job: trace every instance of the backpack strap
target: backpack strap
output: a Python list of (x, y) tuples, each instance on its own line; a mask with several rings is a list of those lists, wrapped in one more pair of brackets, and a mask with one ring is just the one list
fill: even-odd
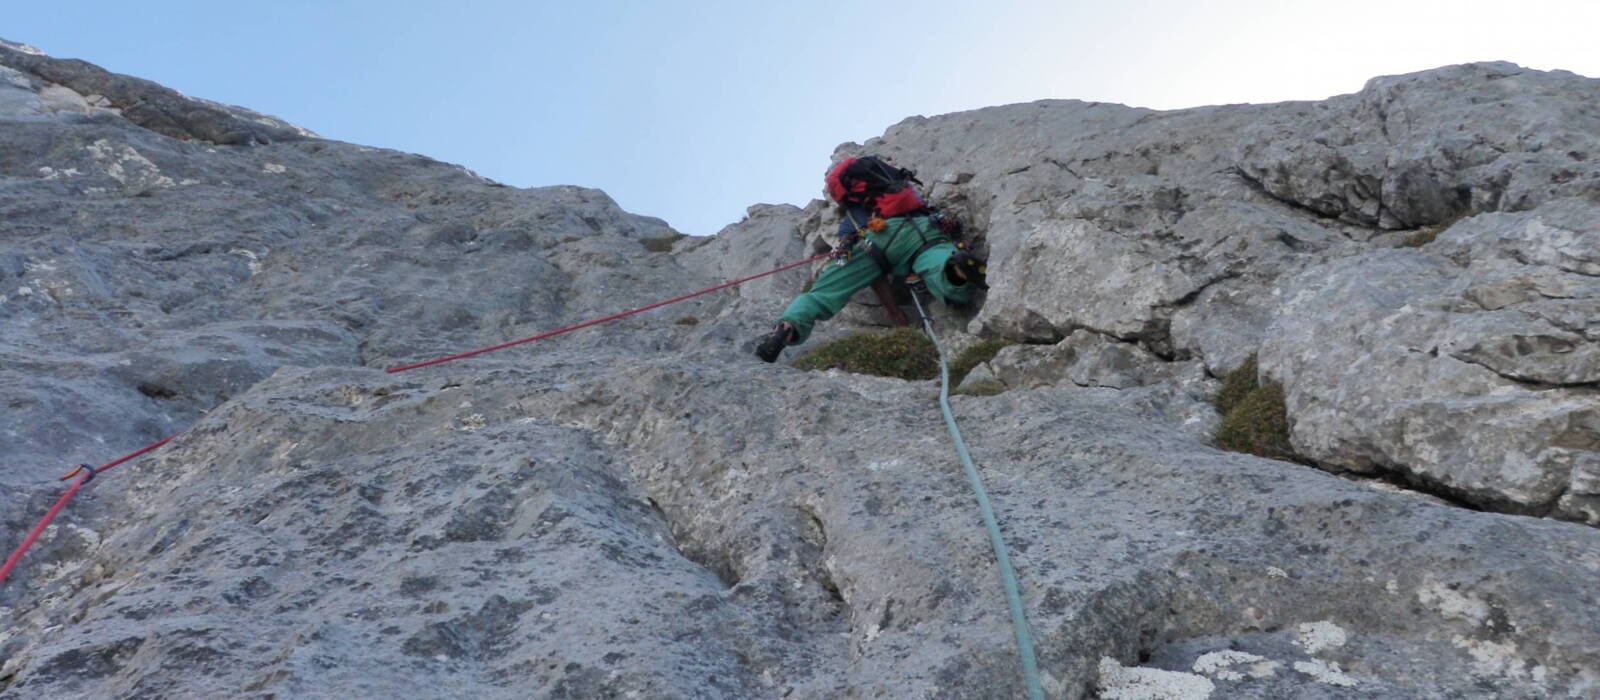
[(948, 242), (948, 239), (941, 238), (936, 240), (929, 240), (925, 239), (923, 245), (918, 248), (909, 259), (913, 262), (923, 254), (934, 247), (943, 243)]
[(935, 229), (934, 235), (930, 236), (923, 232), (921, 225), (917, 227), (918, 232), (922, 239), (922, 245), (910, 256), (908, 264), (913, 264), (922, 254), (939, 245), (952, 240), (940, 230), (936, 221), (925, 211), (919, 218), (932, 225)]

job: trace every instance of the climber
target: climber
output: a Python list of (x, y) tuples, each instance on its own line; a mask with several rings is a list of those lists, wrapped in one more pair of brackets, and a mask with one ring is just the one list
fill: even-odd
[(772, 331), (759, 343), (755, 354), (765, 362), (774, 362), (784, 347), (806, 341), (816, 321), (830, 318), (842, 308), (856, 291), (883, 278), (904, 278), (915, 294), (924, 289), (948, 305), (970, 304), (973, 286), (985, 289), (986, 262), (949, 239), (913, 186), (915, 174), (872, 155), (842, 160), (826, 176), (827, 193), (844, 210), (841, 231), (854, 231), (855, 236), (844, 236), (835, 250), (841, 264), (827, 266), (809, 290), (792, 302)]

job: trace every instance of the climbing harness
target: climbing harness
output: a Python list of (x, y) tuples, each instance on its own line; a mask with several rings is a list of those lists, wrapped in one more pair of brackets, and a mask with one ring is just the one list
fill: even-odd
[(1030, 700), (1042, 700), (1043, 694), (1039, 678), (1032, 639), (1021, 602), (1016, 574), (1012, 566), (997, 520), (985, 489), (955, 420), (949, 401), (949, 371), (944, 353), (922, 303), (920, 290), (926, 291), (925, 283), (918, 276), (914, 282), (908, 278), (908, 285), (913, 289), (912, 298), (927, 335), (935, 347), (939, 360), (941, 375), (939, 402), (949, 432), (970, 485), (974, 492), (987, 530), (1000, 572), (1023, 668), (1025, 682)]
[[(910, 278), (916, 276), (914, 272), (903, 278), (894, 275), (894, 267), (886, 251), (899, 234), (898, 230), (882, 245), (875, 244), (865, 231), (881, 232), (887, 227), (887, 223), (883, 218), (874, 217), (867, 222), (865, 229), (847, 212), (845, 216), (855, 228), (857, 233), (856, 240), (860, 240), (864, 251), (878, 267), (883, 277), (893, 282), (908, 282)], [(927, 213), (919, 214), (906, 214), (910, 226), (921, 239), (921, 244), (908, 259), (908, 265), (914, 265), (915, 261), (924, 253), (940, 244), (952, 241), (941, 232), (931, 236), (924, 230), (925, 226), (914, 219), (921, 218), (926, 222), (932, 221), (932, 215)]]
[[(392, 374), (466, 358), (567, 333), (707, 294), (791, 269), (826, 258), (831, 253), (824, 253), (777, 268), (656, 303), (530, 337), (455, 355), (384, 370)], [(84, 476), (73, 483), (0, 568), (0, 583), (4, 582), (21, 558), (69, 501), (98, 474), (160, 448), (184, 433), (179, 432), (99, 467), (81, 465), (60, 479), (65, 480), (83, 472)]]

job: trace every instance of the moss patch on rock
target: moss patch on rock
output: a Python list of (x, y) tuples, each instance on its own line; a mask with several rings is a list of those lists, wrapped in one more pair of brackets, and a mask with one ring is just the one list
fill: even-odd
[(907, 327), (880, 332), (862, 332), (823, 344), (801, 355), (793, 364), (798, 368), (812, 370), (837, 368), (856, 373), (916, 380), (937, 378), (939, 369), (937, 352), (934, 346), (919, 329)]
[(641, 244), (649, 251), (658, 253), (665, 252), (669, 252), (677, 241), (687, 237), (685, 234), (671, 233), (662, 236), (640, 239)]
[(959, 386), (968, 373), (979, 364), (989, 361), (1002, 349), (1014, 343), (1001, 338), (995, 338), (982, 341), (968, 348), (957, 355), (950, 365), (950, 381), (952, 386)]
[(1257, 355), (1253, 354), (1248, 357), (1236, 368), (1224, 377), (1222, 386), (1215, 399), (1215, 406), (1219, 414), (1225, 416), (1248, 395), (1259, 387)]
[(1006, 386), (1000, 382), (995, 380), (986, 379), (984, 380), (978, 380), (969, 385), (963, 386), (955, 391), (957, 394), (973, 396), (993, 396), (1002, 393), (1007, 390)]
[(1226, 376), (1216, 399), (1216, 407), (1223, 417), (1214, 434), (1214, 442), (1218, 448), (1274, 459), (1301, 462), (1307, 461), (1295, 452), (1290, 442), (1284, 391), (1278, 382), (1259, 383), (1257, 357), (1252, 354), (1246, 361)]

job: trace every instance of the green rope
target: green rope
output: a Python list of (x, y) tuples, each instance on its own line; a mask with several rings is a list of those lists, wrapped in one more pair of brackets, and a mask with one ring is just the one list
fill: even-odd
[(948, 400), (949, 390), (949, 372), (944, 353), (916, 291), (911, 295), (928, 336), (933, 343), (939, 358), (941, 374), (940, 406), (968, 480), (975, 494), (997, 560), (1023, 667), (1024, 677), (1030, 700), (1043, 700), (1031, 635), (1021, 603), (1017, 580), (998, 523), (982, 481), (960, 432)]

